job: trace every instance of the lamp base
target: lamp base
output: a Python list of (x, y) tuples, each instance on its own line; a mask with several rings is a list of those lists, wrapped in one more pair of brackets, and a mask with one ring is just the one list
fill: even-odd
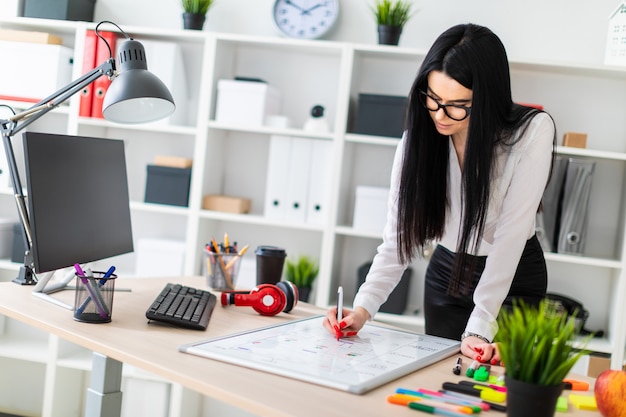
[(34, 279), (34, 274), (31, 268), (24, 266), (22, 266), (19, 271), (18, 277), (14, 278), (12, 282), (22, 285), (35, 285), (37, 282), (35, 278)]

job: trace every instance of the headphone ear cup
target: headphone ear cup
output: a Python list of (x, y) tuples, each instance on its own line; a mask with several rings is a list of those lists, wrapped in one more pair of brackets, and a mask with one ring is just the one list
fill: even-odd
[(255, 301), (252, 306), (259, 314), (267, 316), (272, 316), (281, 312), (285, 307), (287, 301), (284, 292), (274, 285), (270, 284), (261, 284), (250, 293), (255, 296)]
[(291, 282), (287, 281), (280, 281), (275, 285), (286, 295), (286, 304), (282, 312), (288, 313), (296, 306), (299, 296), (298, 290), (296, 285)]

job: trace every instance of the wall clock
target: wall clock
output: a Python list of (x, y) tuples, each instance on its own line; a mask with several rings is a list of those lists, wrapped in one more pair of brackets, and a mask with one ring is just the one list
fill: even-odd
[(327, 34), (337, 21), (339, 14), (339, 0), (275, 0), (273, 8), (273, 20), (276, 27), (283, 35), (294, 38), (303, 39), (317, 39)]

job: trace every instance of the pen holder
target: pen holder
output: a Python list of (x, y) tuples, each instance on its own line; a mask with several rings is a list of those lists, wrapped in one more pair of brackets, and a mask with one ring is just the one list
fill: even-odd
[(76, 274), (76, 285), (74, 309), (74, 320), (82, 322), (95, 323), (104, 323), (111, 322), (111, 316), (116, 275), (113, 274), (106, 278), (104, 272), (93, 272), (92, 277), (88, 277)]
[(236, 253), (217, 253), (204, 249), (205, 258), (204, 269), (208, 287), (213, 290), (220, 291), (231, 291), (235, 289), (237, 276), (239, 271), (242, 257)]

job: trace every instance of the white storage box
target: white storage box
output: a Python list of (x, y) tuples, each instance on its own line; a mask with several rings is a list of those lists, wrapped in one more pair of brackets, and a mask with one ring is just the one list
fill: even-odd
[(11, 258), (12, 254), (13, 246), (13, 226), (17, 221), (13, 219), (4, 218), (0, 218), (0, 259), (6, 259)]
[(23, 16), (24, 4), (24, 0), (2, 0), (2, 7), (0, 7), (0, 18), (4, 19), (5, 18), (9, 18), (14, 17)]
[(217, 99), (215, 120), (219, 122), (251, 126), (263, 126), (268, 116), (278, 115), (280, 111), (280, 94), (277, 89), (263, 82), (231, 80), (225, 79), (218, 81), (217, 90)]
[(356, 198), (353, 219), (353, 228), (364, 231), (378, 232), (382, 233), (385, 225), (387, 212), (387, 203), (389, 195), (389, 188), (365, 186), (356, 186)]
[(138, 239), (136, 251), (136, 276), (141, 277), (177, 277), (183, 275), (185, 256), (185, 242), (165, 239), (152, 239), (145, 238)]
[(64, 46), (23, 42), (0, 41), (0, 53), (3, 58), (3, 65), (0, 65), (0, 98), (12, 100), (37, 102), (49, 96), (72, 81), (72, 60), (73, 50)]

